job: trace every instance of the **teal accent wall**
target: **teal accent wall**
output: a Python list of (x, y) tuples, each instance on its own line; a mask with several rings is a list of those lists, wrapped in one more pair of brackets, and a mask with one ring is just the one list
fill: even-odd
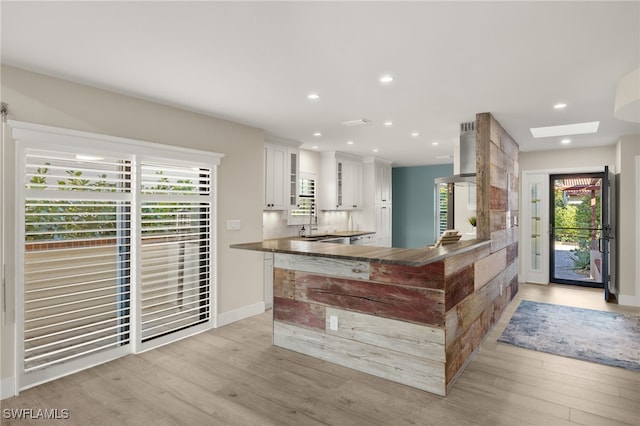
[(453, 175), (453, 164), (442, 165), (407, 167), (397, 167), (392, 169), (392, 203), (393, 207), (392, 222), (392, 246), (403, 248), (418, 248), (435, 243), (435, 189), (434, 178)]

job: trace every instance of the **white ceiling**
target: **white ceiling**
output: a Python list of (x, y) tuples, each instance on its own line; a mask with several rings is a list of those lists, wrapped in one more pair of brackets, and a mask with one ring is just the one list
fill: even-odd
[[(615, 88), (618, 79), (640, 65), (640, 2), (203, 2), (2, 2), (2, 63), (262, 128), (269, 134), (303, 142), (302, 148), (351, 152), (363, 155), (376, 155), (395, 161), (396, 167), (448, 163), (458, 137), (459, 123), (473, 120), (478, 112), (491, 112), (525, 151), (560, 149), (614, 144), (621, 135), (640, 133), (640, 124), (621, 121), (613, 117)], [(600, 120), (598, 134), (574, 136), (569, 146), (560, 145), (559, 138), (532, 139), (528, 128)], [(361, 118), (372, 120), (367, 126), (345, 127), (340, 123)], [(392, 84), (382, 86), (377, 79), (386, 72), (396, 77)], [(559, 101), (569, 104), (560, 112), (551, 107)], [(316, 91), (321, 99), (310, 102), (306, 94)], [(385, 120), (393, 120), (393, 127), (384, 127)], [(420, 137), (409, 136), (416, 130)]]

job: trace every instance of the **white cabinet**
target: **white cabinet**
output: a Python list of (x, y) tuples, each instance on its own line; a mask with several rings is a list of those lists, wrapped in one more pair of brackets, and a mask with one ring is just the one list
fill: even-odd
[(363, 206), (362, 211), (354, 215), (354, 219), (358, 229), (376, 231), (374, 245), (385, 247), (391, 247), (392, 241), (392, 170), (390, 161), (385, 160), (373, 157), (368, 157), (363, 160)]
[(264, 298), (265, 308), (269, 309), (273, 307), (273, 286), (274, 282), (273, 269), (274, 266), (273, 253), (264, 253)]
[(391, 204), (376, 204), (374, 208), (375, 209), (376, 231), (376, 241), (375, 245), (385, 247), (391, 247), (391, 236), (392, 214), (392, 208)]
[(265, 142), (264, 147), (264, 169), (265, 173), (264, 186), (264, 197), (263, 210), (286, 210), (291, 207), (295, 208), (297, 201), (297, 182), (299, 166), (299, 152), (297, 146), (270, 142)]
[(391, 168), (389, 164), (382, 163), (378, 162), (374, 162), (375, 174), (375, 196), (374, 203), (391, 203)]
[(356, 210), (362, 208), (363, 163), (359, 157), (337, 152), (323, 152), (321, 154), (320, 193), (319, 202), (321, 210)]

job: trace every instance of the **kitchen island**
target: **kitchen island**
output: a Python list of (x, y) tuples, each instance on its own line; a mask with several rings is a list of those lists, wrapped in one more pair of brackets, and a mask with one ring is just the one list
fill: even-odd
[(274, 274), (273, 341), (275, 345), (443, 396), (447, 393), (489, 330), (517, 290), (517, 270), (507, 266), (506, 250), (491, 254), (491, 240), (469, 240), (438, 248), (409, 249), (345, 245), (306, 241), (296, 238), (281, 238), (252, 243), (231, 245), (232, 248), (274, 252)]

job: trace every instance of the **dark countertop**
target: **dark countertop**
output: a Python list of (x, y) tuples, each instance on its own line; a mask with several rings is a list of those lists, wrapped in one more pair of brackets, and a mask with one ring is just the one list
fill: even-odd
[(359, 245), (337, 244), (322, 242), (302, 241), (298, 238), (279, 238), (250, 243), (232, 244), (230, 248), (268, 252), (293, 254), (334, 258), (340, 258), (370, 262), (370, 261), (382, 263), (404, 265), (417, 267), (438, 261), (456, 254), (460, 254), (490, 244), (491, 240), (464, 240), (454, 244), (435, 248), (429, 246), (416, 249), (394, 248)]

